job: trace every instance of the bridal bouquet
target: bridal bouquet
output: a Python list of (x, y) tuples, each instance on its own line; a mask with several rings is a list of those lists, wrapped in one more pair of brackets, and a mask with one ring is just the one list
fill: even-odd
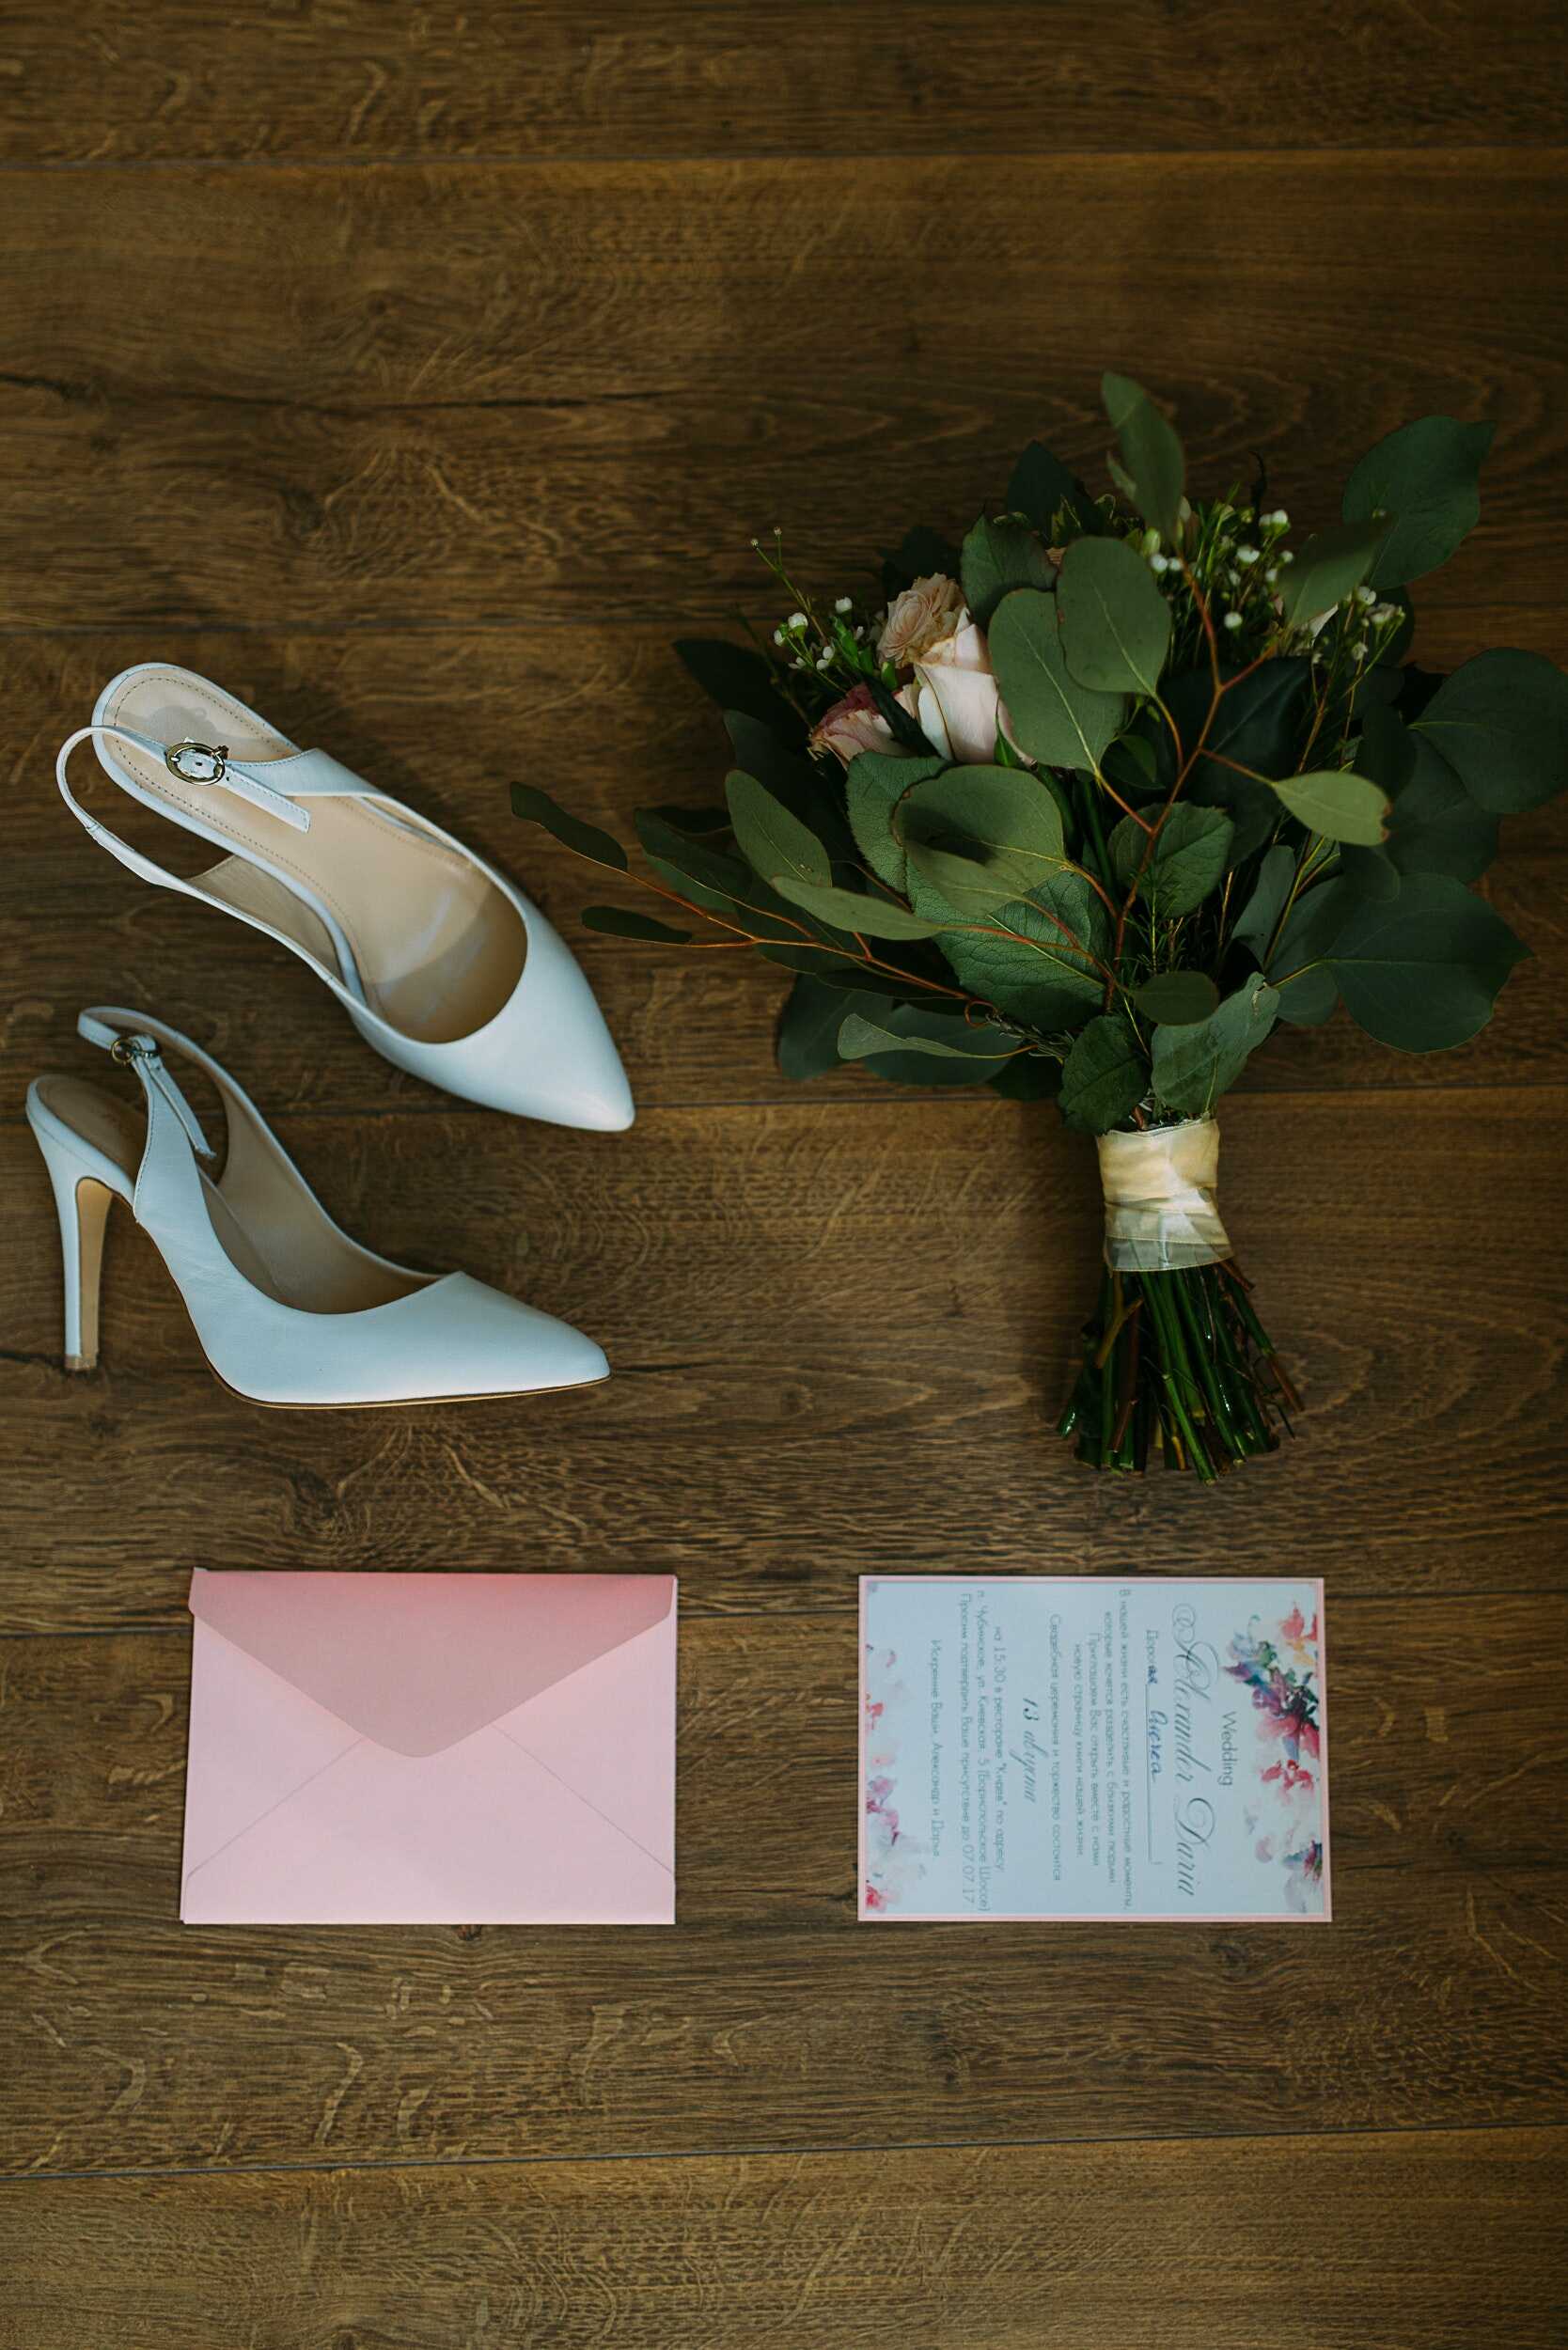
[[(1095, 1467), (1141, 1471), (1153, 1452), (1204, 1480), (1277, 1445), (1296, 1400), (1231, 1252), (1216, 1205), (1218, 1104), (1277, 1025), (1315, 1026), (1338, 1006), (1382, 1044), (1419, 1053), (1461, 1044), (1483, 1026), (1522, 944), (1471, 885), (1495, 856), (1499, 816), (1537, 807), (1568, 782), (1568, 681), (1538, 654), (1491, 649), (1444, 678), (1410, 664), (1410, 584), (1449, 558), (1478, 517), (1477, 478), (1492, 428), (1432, 415), (1393, 431), (1349, 476), (1339, 521), (1299, 540), (1263, 479), (1209, 499), (1191, 495), (1174, 429), (1136, 383), (1105, 375), (1112, 492), (1095, 496), (1038, 443), (1025, 451), (999, 503), (955, 547), (921, 528), (885, 565), (877, 596), (815, 599), (792, 579), (778, 537), (760, 550), (790, 608), (756, 651), (700, 640), (680, 650), (724, 708), (734, 760), (722, 806), (638, 811), (643, 886), (679, 910), (679, 922), (609, 905), (584, 913), (590, 928), (678, 948), (749, 948), (794, 975), (777, 1042), (784, 1073), (804, 1079), (848, 1061), (891, 1082), (984, 1085), (1013, 1098), (1054, 1097), (1068, 1126), (1096, 1137), (1106, 1213), (1104, 1264), (1061, 1432)], [(513, 807), (590, 860), (629, 876), (623, 847), (534, 788), (517, 786)]]

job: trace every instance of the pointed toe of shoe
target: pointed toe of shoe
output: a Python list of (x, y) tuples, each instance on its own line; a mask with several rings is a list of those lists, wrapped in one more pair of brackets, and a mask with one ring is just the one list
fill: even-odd
[(609, 1365), (602, 1347), (576, 1327), (463, 1275), (448, 1277), (425, 1295), (431, 1300), (426, 1319), (431, 1328), (439, 1321), (443, 1340), (440, 1369), (431, 1364), (432, 1382), (445, 1396), (493, 1396), (539, 1392), (598, 1383), (609, 1375)]

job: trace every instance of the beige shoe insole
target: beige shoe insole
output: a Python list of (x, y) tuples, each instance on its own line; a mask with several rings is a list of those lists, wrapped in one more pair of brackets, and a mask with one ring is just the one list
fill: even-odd
[[(525, 931), (514, 906), (474, 863), (374, 800), (311, 798), (309, 831), (303, 834), (229, 791), (177, 778), (161, 760), (112, 739), (104, 750), (153, 797), (183, 809), (274, 869), (265, 873), (234, 854), (196, 878), (208, 892), (282, 932), (352, 985), (327, 926), (289, 885), (291, 878), (330, 911), (346, 938), (368, 1005), (400, 1031), (427, 1042), (446, 1042), (472, 1033), (494, 1018), (515, 991), (525, 954)], [(225, 745), (235, 760), (250, 765), (288, 757), (298, 747), (262, 724), (246, 707), (196, 675), (173, 666), (134, 673), (103, 713), (104, 719), (167, 744), (187, 740)]]

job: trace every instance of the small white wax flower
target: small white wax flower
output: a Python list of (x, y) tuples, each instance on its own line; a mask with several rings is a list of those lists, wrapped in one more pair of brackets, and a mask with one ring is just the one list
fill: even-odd
[(845, 615), (853, 610), (853, 599), (847, 596), (839, 598), (835, 601), (834, 609), (837, 615)]
[(1356, 602), (1369, 608), (1376, 603), (1375, 591), (1369, 587), (1363, 585), (1357, 587), (1355, 591)]
[(1264, 524), (1275, 529), (1282, 529), (1289, 525), (1289, 516), (1287, 510), (1279, 507), (1263, 518)]
[(803, 630), (808, 626), (808, 617), (803, 611), (796, 611), (790, 616), (785, 625), (792, 632)]
[(1357, 643), (1353, 645), (1351, 649), (1353, 660), (1358, 664), (1363, 663), (1367, 657), (1367, 649), (1364, 643)]
[(1151, 570), (1156, 574), (1163, 574), (1170, 568), (1168, 559), (1162, 554), (1155, 552), (1149, 555), (1148, 558)]
[(1271, 585), (1278, 579), (1278, 566), (1275, 564), (1267, 567), (1263, 574), (1265, 581)]
[(1244, 623), (1240, 613), (1232, 611), (1224, 617), (1223, 626), (1229, 631), (1235, 631), (1240, 629)]
[(1142, 533), (1141, 545), (1143, 553), (1147, 556), (1152, 556), (1160, 545), (1160, 533), (1151, 526)]
[(1295, 558), (1292, 550), (1284, 549), (1279, 552), (1278, 559), (1281, 564), (1292, 564)]
[(1385, 625), (1398, 617), (1398, 607), (1391, 604), (1380, 603), (1374, 605), (1371, 616), (1374, 622)]
[(1245, 543), (1238, 545), (1235, 551), (1237, 562), (1244, 566), (1250, 566), (1258, 561), (1260, 556), (1260, 550), (1254, 546)]

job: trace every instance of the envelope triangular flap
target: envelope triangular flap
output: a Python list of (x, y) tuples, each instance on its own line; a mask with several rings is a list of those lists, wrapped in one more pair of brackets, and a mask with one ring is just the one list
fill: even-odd
[(196, 1571), (189, 1596), (192, 1613), (202, 1622), (377, 1744), (410, 1757), (429, 1756), (476, 1731), (666, 1620), (674, 1605), (674, 1577), (653, 1575)]

